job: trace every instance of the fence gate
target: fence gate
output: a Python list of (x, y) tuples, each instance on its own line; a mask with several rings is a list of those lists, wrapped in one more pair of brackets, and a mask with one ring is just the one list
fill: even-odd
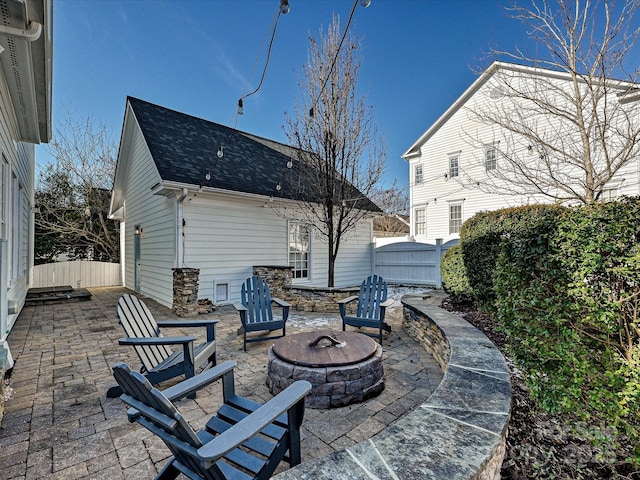
[(374, 249), (374, 257), (373, 264), (375, 273), (381, 276), (389, 283), (411, 285), (426, 285), (441, 289), (442, 283), (440, 271), (440, 262), (445, 251), (459, 242), (455, 239), (443, 244), (441, 239), (437, 239), (435, 244), (431, 244), (416, 242), (400, 242), (385, 245)]

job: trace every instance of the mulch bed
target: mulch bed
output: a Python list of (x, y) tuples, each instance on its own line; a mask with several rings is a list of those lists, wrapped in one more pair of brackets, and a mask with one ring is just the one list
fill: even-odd
[(571, 421), (558, 416), (539, 411), (534, 400), (530, 396), (519, 372), (507, 354), (505, 335), (495, 330), (495, 323), (490, 315), (479, 312), (468, 306), (452, 305), (446, 301), (441, 305), (447, 310), (455, 312), (484, 333), (504, 355), (511, 372), (512, 392), (512, 408), (505, 456), (500, 477), (504, 480), (545, 479), (617, 479), (640, 480), (640, 473), (624, 460), (624, 452), (620, 452), (618, 461), (611, 464), (598, 459), (599, 451), (585, 439), (571, 433)]

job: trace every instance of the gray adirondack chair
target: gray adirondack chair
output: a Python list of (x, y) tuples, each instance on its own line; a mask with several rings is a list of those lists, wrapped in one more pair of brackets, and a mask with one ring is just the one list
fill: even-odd
[[(239, 313), (242, 325), (241, 330), (243, 334), (244, 350), (246, 351), (246, 343), (274, 339), (283, 337), (286, 333), (286, 323), (289, 314), (290, 304), (278, 298), (271, 297), (269, 286), (261, 277), (254, 276), (249, 278), (243, 283), (241, 291), (241, 303), (235, 303), (234, 306)], [(264, 331), (271, 332), (282, 329), (282, 335), (277, 335), (253, 337), (247, 338), (247, 333), (251, 332)], [(274, 318), (272, 305), (274, 303), (282, 308), (282, 318)]]
[[(155, 388), (138, 372), (133, 371), (125, 364), (113, 367), (114, 376), (125, 393), (119, 398), (129, 406), (128, 415), (129, 421), (138, 423), (160, 437), (173, 455), (155, 479), (173, 479), (182, 474), (191, 479), (227, 479), (242, 480), (270, 478), (280, 461), (285, 460), (293, 467), (301, 462), (300, 439), (300, 428), (304, 414), (304, 398), (311, 388), (311, 384), (303, 380), (295, 382), (286, 389), (263, 405), (239, 396), (235, 394), (233, 371), (236, 361), (227, 361), (213, 368), (162, 391)], [(222, 379), (224, 402), (214, 417), (209, 420), (204, 429), (195, 432), (172, 402), (190, 395), (219, 379)]]
[[(126, 294), (119, 299), (116, 310), (117, 316), (128, 338), (119, 339), (119, 345), (132, 345), (139, 357), (142, 364), (141, 371), (152, 384), (156, 384), (183, 374), (187, 378), (193, 377), (198, 371), (212, 367), (216, 364), (216, 353), (215, 326), (218, 320), (195, 320), (155, 321), (153, 316), (144, 302), (134, 295)], [(191, 327), (205, 327), (207, 331), (206, 342), (195, 346), (196, 335), (166, 337), (161, 334), (160, 327), (178, 327), (182, 328)], [(119, 390), (109, 390), (106, 396), (113, 397), (119, 395)], [(179, 350), (173, 351), (170, 347), (174, 345), (181, 346)]]
[[(391, 328), (385, 321), (386, 308), (393, 304), (393, 299), (387, 299), (387, 285), (383, 278), (377, 275), (373, 275), (368, 277), (362, 282), (358, 296), (351, 296), (338, 301), (339, 309), (342, 320), (342, 330), (345, 331), (347, 325), (358, 327), (364, 327), (376, 329), (376, 333), (362, 332), (377, 339), (380, 344), (382, 344), (382, 331), (390, 332)], [(347, 305), (357, 300), (357, 307), (355, 315), (347, 313)]]

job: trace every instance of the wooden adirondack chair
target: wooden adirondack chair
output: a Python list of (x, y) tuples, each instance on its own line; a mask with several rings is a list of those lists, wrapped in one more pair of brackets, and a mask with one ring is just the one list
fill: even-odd
[[(382, 331), (391, 332), (391, 327), (384, 321), (385, 317), (386, 308), (393, 304), (393, 299), (387, 299), (387, 285), (383, 278), (376, 275), (368, 277), (362, 282), (359, 295), (346, 298), (338, 301), (339, 309), (342, 320), (342, 330), (345, 331), (346, 325), (357, 327), (365, 327), (377, 329), (376, 333), (364, 333), (377, 339), (382, 345)], [(347, 311), (347, 305), (356, 300), (358, 301), (357, 308), (355, 315), (349, 315)]]
[[(119, 339), (119, 345), (133, 345), (142, 363), (141, 371), (153, 385), (183, 374), (187, 378), (193, 377), (198, 371), (212, 367), (216, 364), (215, 326), (218, 320), (195, 320), (155, 321), (153, 316), (144, 302), (134, 295), (125, 294), (118, 301), (116, 312), (119, 321), (128, 337)], [(207, 331), (206, 343), (195, 345), (196, 335), (168, 337), (162, 335), (159, 327), (206, 327)], [(120, 395), (119, 388), (114, 390), (110, 389), (106, 396), (111, 397)], [(170, 345), (180, 345), (182, 350), (172, 351)]]
[[(239, 313), (242, 325), (241, 330), (243, 334), (244, 349), (246, 352), (246, 343), (274, 339), (283, 337), (286, 333), (286, 323), (289, 314), (290, 304), (280, 299), (271, 296), (269, 286), (261, 277), (254, 276), (249, 278), (243, 283), (241, 291), (241, 302), (233, 305)], [(247, 338), (247, 332), (266, 331), (271, 332), (282, 328), (282, 335), (268, 336), (263, 336), (252, 338)], [(272, 308), (272, 303), (275, 303), (282, 308), (282, 319), (274, 319)]]
[[(114, 376), (125, 393), (119, 398), (129, 406), (128, 417), (131, 422), (136, 421), (162, 439), (173, 455), (155, 479), (175, 479), (181, 473), (192, 479), (227, 479), (242, 480), (270, 478), (280, 461), (285, 460), (293, 467), (301, 462), (300, 439), (300, 428), (304, 414), (304, 398), (311, 388), (311, 384), (303, 380), (294, 383), (263, 405), (258, 404), (235, 394), (233, 372), (236, 361), (227, 361), (222, 364), (173, 386), (162, 392), (155, 388), (139, 373), (131, 370), (126, 364), (113, 367)], [(201, 431), (194, 431), (172, 402), (189, 395), (221, 378), (222, 382), (224, 403)]]

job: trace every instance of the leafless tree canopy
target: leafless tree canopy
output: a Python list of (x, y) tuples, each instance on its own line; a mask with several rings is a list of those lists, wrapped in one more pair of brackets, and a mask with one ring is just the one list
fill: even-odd
[(107, 219), (116, 159), (116, 147), (104, 125), (97, 125), (91, 118), (78, 122), (69, 114), (65, 122), (56, 131), (49, 148), (53, 161), (41, 168), (36, 188), (36, 205), (39, 212), (35, 215), (36, 229), (36, 255), (40, 254), (41, 260), (51, 260), (57, 254), (63, 253), (72, 258), (119, 262), (119, 240), (115, 221)]
[(409, 198), (407, 188), (399, 187), (395, 179), (390, 188), (377, 188), (372, 192), (371, 197), (372, 201), (385, 213), (375, 218), (374, 230), (387, 233), (409, 233), (410, 229), (410, 224), (408, 223), (409, 213)]
[(299, 168), (291, 171), (304, 176), (306, 188), (313, 191), (300, 192), (300, 198), (305, 199), (306, 207), (302, 213), (307, 221), (318, 228), (314, 229), (327, 240), (329, 247), (329, 286), (333, 286), (335, 261), (337, 257), (341, 241), (369, 211), (362, 208), (364, 198), (370, 194), (383, 173), (385, 152), (374, 123), (372, 111), (356, 93), (356, 84), (360, 68), (359, 45), (351, 34), (347, 34), (341, 47), (341, 35), (339, 17), (335, 16), (326, 34), (320, 33), (319, 41), (310, 37), (308, 62), (303, 68), (303, 75), (299, 82), (302, 98), (296, 106), (293, 115), (287, 115), (285, 130), (290, 143), (301, 151)]
[[(605, 189), (615, 187), (616, 175), (640, 154), (640, 101), (620, 102), (621, 98), (637, 89), (638, 71), (628, 71), (626, 67), (634, 59), (630, 55), (636, 45), (640, 28), (634, 28), (632, 20), (639, 4), (638, 0), (619, 2), (580, 0), (532, 0), (530, 7), (521, 6), (519, 2), (510, 9), (512, 16), (522, 21), (540, 48), (534, 55), (519, 49), (512, 52), (497, 50), (491, 52), (497, 57), (530, 67), (526, 69), (501, 69), (490, 80), (488, 91), (493, 98), (480, 99), (468, 107), (470, 118), (492, 127), (492, 141), (499, 153), (499, 167), (490, 173), (489, 180), (467, 179), (489, 193), (540, 195), (557, 201), (589, 203), (600, 198)], [(483, 139), (475, 132), (468, 131), (463, 135), (474, 145), (487, 144), (486, 134)], [(554, 70), (560, 74), (550, 74), (539, 69)]]

